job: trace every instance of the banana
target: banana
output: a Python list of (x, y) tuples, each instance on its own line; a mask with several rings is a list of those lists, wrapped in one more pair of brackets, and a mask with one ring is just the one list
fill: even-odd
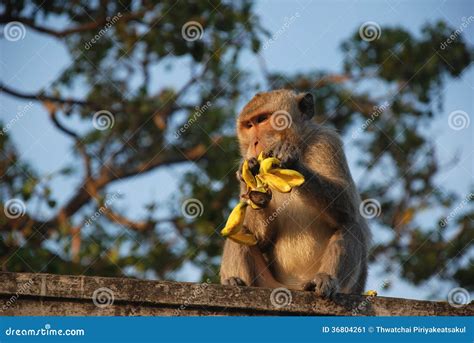
[(295, 170), (275, 168), (271, 172), (271, 174), (275, 175), (287, 182), (291, 187), (295, 187), (299, 186), (304, 183), (305, 180), (303, 175)]
[(272, 188), (282, 193), (285, 193), (290, 192), (292, 187), (283, 179), (271, 173), (267, 173), (263, 174), (259, 174), (259, 178), (266, 184), (271, 188)]
[(248, 160), (245, 160), (242, 167), (242, 177), (247, 186), (251, 189), (253, 189), (257, 187), (257, 183), (256, 179), (252, 173), (251, 172), (248, 165)]
[(221, 231), (221, 235), (225, 237), (231, 235), (240, 231), (245, 217), (245, 212), (248, 205), (246, 202), (239, 202), (231, 212), (229, 216), (225, 226)]
[(252, 246), (257, 244), (257, 241), (254, 235), (245, 233), (243, 233), (240, 232), (229, 236), (228, 238), (236, 242), (237, 243), (249, 246)]
[(377, 291), (373, 290), (369, 290), (365, 292), (364, 295), (369, 296), (377, 296)]
[(268, 157), (270, 158), (265, 158), (260, 164), (259, 174), (268, 173), (272, 170), (273, 165), (278, 165), (280, 164), (280, 160), (274, 157)]

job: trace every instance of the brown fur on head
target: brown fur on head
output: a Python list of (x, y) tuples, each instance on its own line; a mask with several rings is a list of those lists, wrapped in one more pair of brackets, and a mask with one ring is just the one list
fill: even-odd
[(268, 92), (256, 94), (244, 108), (239, 115), (237, 121), (237, 133), (242, 157), (246, 158), (257, 157), (261, 151), (266, 151), (271, 148), (274, 144), (294, 135), (306, 121), (311, 119), (314, 114), (314, 102), (311, 93), (302, 93), (298, 94), (289, 90), (281, 89)]

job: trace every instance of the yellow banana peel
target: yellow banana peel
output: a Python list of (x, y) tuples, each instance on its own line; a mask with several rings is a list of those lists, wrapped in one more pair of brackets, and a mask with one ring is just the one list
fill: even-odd
[[(257, 244), (257, 240), (253, 234), (243, 232), (243, 224), (245, 216), (245, 212), (248, 205), (257, 210), (262, 208), (256, 202), (260, 201), (262, 205), (271, 198), (271, 189), (284, 193), (290, 192), (293, 187), (297, 187), (303, 184), (305, 180), (303, 175), (295, 170), (279, 168), (280, 160), (274, 157), (265, 158), (262, 151), (257, 158), (260, 164), (258, 175), (253, 175), (248, 164), (248, 160), (245, 160), (242, 167), (242, 178), (247, 186), (246, 201), (240, 201), (231, 212), (225, 226), (221, 231), (222, 236), (226, 237), (238, 243), (251, 246)], [(367, 295), (374, 295), (368, 293), (376, 291), (368, 291)]]
[(231, 212), (229, 216), (225, 226), (221, 231), (221, 235), (225, 237), (234, 234), (238, 232), (242, 229), (242, 225), (245, 217), (245, 211), (248, 204), (245, 202), (239, 202), (234, 208)]
[(237, 243), (249, 246), (252, 246), (257, 244), (257, 241), (254, 235), (240, 232), (229, 236), (227, 237)]
[(248, 161), (249, 160), (245, 160), (242, 167), (242, 177), (244, 181), (250, 189), (253, 189), (257, 187), (257, 181), (255, 177), (251, 172), (249, 168)]
[(373, 290), (369, 290), (365, 292), (364, 295), (369, 296), (377, 296), (377, 291)]

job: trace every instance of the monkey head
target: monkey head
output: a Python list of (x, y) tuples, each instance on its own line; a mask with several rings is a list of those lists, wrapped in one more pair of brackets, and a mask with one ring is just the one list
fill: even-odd
[(279, 142), (295, 137), (297, 132), (302, 132), (303, 127), (314, 116), (314, 103), (313, 96), (309, 93), (302, 93), (298, 94), (292, 91), (282, 89), (269, 92), (261, 93), (256, 94), (244, 108), (239, 115), (237, 121), (237, 134), (239, 141), (241, 154), (243, 158), (248, 159), (256, 157), (263, 151), (265, 152)]

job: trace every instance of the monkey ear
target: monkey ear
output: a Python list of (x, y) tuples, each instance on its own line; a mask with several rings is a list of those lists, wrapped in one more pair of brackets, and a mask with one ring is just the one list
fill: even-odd
[(314, 102), (313, 95), (310, 93), (303, 93), (297, 96), (298, 107), (299, 109), (307, 120), (312, 118), (314, 115)]

